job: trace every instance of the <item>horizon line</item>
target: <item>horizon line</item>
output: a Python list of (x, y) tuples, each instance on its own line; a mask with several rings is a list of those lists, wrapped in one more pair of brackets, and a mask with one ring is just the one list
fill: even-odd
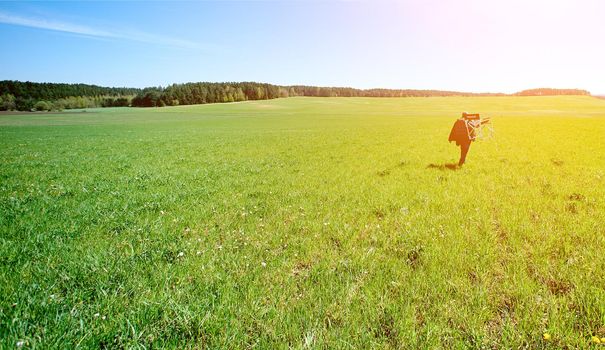
[(547, 86), (523, 89), (511, 93), (490, 91), (468, 91), (445, 89), (425, 88), (421, 89), (415, 88), (387, 88), (383, 87), (361, 88), (349, 86), (325, 85), (293, 84), (279, 84), (246, 80), (236, 81), (192, 81), (177, 83), (172, 83), (164, 85), (147, 86), (143, 87), (121, 86), (114, 85), (110, 86), (92, 83), (78, 82), (61, 82), (39, 81), (24, 80), (2, 79), (0, 82), (10, 81), (23, 83), (50, 84), (90, 85), (105, 88), (118, 88), (137, 89), (142, 90), (150, 88), (159, 88), (164, 89), (173, 85), (177, 85), (203, 83), (217, 84), (242, 83), (248, 83), (267, 84), (282, 87), (288, 87), (301, 86), (323, 88), (350, 89), (363, 91), (378, 90), (405, 91), (429, 91), (455, 93), (470, 94), (491, 94), (514, 95), (526, 91), (546, 89), (559, 90), (573, 90), (586, 91), (591, 96), (596, 96), (605, 97), (605, 93), (593, 93), (586, 89), (578, 88), (563, 88), (545, 87)]

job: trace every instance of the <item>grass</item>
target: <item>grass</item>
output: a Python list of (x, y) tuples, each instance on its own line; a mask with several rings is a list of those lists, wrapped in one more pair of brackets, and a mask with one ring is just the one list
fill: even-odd
[[(146, 109), (102, 109), (70, 114), (0, 115), (0, 348), (174, 348), (548, 348), (596, 346), (592, 337), (605, 337), (605, 100), (583, 97), (531, 97), (387, 99), (343, 98), (296, 98), (229, 104)], [(492, 115), (496, 138), (472, 144), (465, 167), (454, 172), (445, 165), (456, 161), (460, 150), (446, 141), (453, 122), (463, 110)]]

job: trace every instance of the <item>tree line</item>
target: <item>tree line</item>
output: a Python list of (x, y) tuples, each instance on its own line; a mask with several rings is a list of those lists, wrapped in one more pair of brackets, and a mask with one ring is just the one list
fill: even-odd
[[(0, 110), (41, 111), (99, 107), (156, 107), (197, 104), (235, 102), (251, 100), (261, 100), (300, 96), (325, 97), (415, 97), (470, 96), (508, 96), (502, 93), (477, 93), (435, 90), (393, 89), (358, 89), (347, 87), (323, 87), (299, 85), (285, 86), (253, 82), (230, 82), (218, 83), (206, 82), (173, 84), (166, 87), (130, 88), (117, 88), (83, 84), (63, 84), (23, 82), (6, 80), (0, 82)], [(589, 91), (576, 89), (559, 89), (541, 88), (522, 91), (511, 95), (520, 96), (575, 95), (590, 95)]]
[(131, 106), (142, 107), (155, 107), (198, 104), (232, 102), (301, 96), (324, 97), (420, 97), (443, 96), (500, 96), (505, 94), (493, 93), (471, 93), (434, 90), (412, 90), (372, 89), (364, 90), (345, 87), (288, 86), (281, 86), (251, 82), (233, 83), (219, 83), (202, 82), (196, 83), (174, 84), (165, 88), (159, 87), (143, 89), (139, 94), (132, 99)]
[(42, 110), (56, 110), (82, 108), (103, 107), (130, 106), (130, 102), (133, 96), (139, 93), (141, 89), (120, 87), (103, 87), (94, 85), (82, 84), (46, 83), (23, 82), (17, 81), (5, 80), (0, 82), (0, 110), (17, 110), (21, 111)]
[(272, 99), (280, 97), (289, 97), (286, 88), (275, 85), (263, 83), (249, 82), (214, 83), (208, 82), (200, 82), (196, 83), (174, 84), (164, 88), (160, 87), (143, 89), (139, 94), (132, 99), (131, 104), (136, 107), (156, 107), (197, 104), (235, 102), (250, 100), (257, 100)]
[(586, 90), (576, 89), (564, 89), (542, 88), (535, 89), (530, 89), (521, 91), (514, 94), (514, 95), (519, 96), (544, 96), (565, 95), (590, 95), (590, 92)]

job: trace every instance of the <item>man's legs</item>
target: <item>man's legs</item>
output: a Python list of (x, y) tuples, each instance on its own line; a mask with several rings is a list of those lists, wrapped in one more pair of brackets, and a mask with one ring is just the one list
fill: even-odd
[(461, 153), (460, 159), (458, 165), (461, 166), (465, 163), (466, 156), (469, 150), (470, 146), (470, 142), (466, 143), (464, 143), (460, 145)]

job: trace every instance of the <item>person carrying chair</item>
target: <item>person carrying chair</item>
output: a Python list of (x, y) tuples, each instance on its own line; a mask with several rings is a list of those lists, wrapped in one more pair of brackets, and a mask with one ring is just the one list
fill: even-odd
[(461, 118), (457, 119), (452, 128), (448, 140), (450, 142), (455, 141), (456, 145), (460, 146), (461, 153), (459, 163), (458, 161), (458, 166), (462, 166), (465, 162), (471, 144), (477, 137), (481, 135), (482, 130), (481, 126), (490, 122), (490, 118), (481, 118), (479, 114), (470, 114), (464, 111)]

